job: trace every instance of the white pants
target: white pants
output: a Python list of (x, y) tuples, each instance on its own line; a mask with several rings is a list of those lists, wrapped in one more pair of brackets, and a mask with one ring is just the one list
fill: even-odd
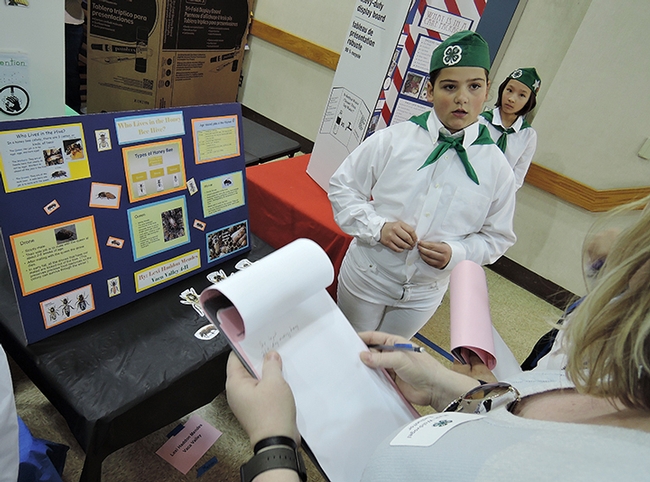
[(384, 304), (368, 302), (354, 295), (339, 281), (337, 289), (337, 302), (339, 307), (354, 328), (357, 332), (368, 331), (380, 331), (401, 336), (410, 340), (427, 322), (435, 312), (442, 300), (444, 292), (434, 294), (440, 297), (434, 306), (424, 310), (410, 308), (389, 306)]

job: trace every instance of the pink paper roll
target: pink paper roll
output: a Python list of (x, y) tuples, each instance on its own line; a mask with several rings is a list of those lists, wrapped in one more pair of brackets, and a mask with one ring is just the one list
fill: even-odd
[(490, 370), (496, 366), (496, 362), (487, 284), (484, 268), (474, 262), (466, 260), (459, 263), (452, 271), (450, 281), (450, 330), (452, 354), (462, 361), (467, 361), (463, 355), (463, 350), (469, 350), (477, 354)]

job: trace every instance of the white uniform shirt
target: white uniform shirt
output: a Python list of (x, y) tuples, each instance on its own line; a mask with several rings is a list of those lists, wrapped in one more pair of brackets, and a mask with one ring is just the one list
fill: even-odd
[[(514, 173), (516, 188), (518, 190), (523, 185), (525, 177), (531, 163), (536, 150), (537, 142), (537, 135), (535, 130), (531, 127), (522, 128), (524, 119), (520, 115), (512, 126), (514, 133), (508, 135), (505, 155)], [(489, 121), (481, 116), (479, 116), (479, 121), (488, 127), (492, 139), (496, 142), (502, 134)], [(500, 112), (500, 108), (493, 109), (493, 124), (498, 125), (504, 128)]]
[[(428, 131), (412, 122), (403, 122), (375, 132), (348, 156), (330, 179), (329, 194), (336, 221), (343, 231), (354, 236), (343, 265), (352, 258), (357, 266), (368, 266), (369, 269), (340, 270), (356, 277), (353, 283), (345, 284), (357, 296), (370, 302), (395, 300), (402, 293), (401, 286), (407, 284), (430, 286), (440, 279), (445, 288), (451, 270), (460, 261), (468, 259), (483, 265), (496, 261), (516, 240), (512, 225), (515, 206), (515, 190), (513, 173), (503, 154), (495, 144), (471, 146), (479, 134), (479, 123), (474, 123), (465, 129), (463, 144), (479, 180), (479, 186), (469, 178), (459, 157), (453, 148), (432, 164), (418, 171), (436, 146), (439, 132), (442, 126), (432, 110), (427, 122)], [(444, 270), (435, 269), (422, 260), (417, 249), (397, 253), (378, 243), (383, 223), (399, 220), (414, 227), (419, 240), (445, 242), (452, 248), (452, 258)], [(427, 306), (426, 294), (422, 293), (422, 306)]]

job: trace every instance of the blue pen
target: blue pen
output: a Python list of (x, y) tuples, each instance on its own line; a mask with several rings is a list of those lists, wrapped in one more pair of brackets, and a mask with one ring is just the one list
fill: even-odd
[(382, 351), (395, 351), (399, 350), (406, 351), (423, 352), (424, 350), (422, 347), (416, 346), (409, 343), (397, 343), (393, 345), (384, 345), (374, 344), (368, 345), (369, 348), (373, 348)]

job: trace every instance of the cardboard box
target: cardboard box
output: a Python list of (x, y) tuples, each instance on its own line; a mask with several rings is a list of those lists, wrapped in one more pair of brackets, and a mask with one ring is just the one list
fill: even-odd
[(237, 95), (243, 55), (249, 26), (252, 0), (96, 0), (89, 2), (87, 51), (88, 65), (88, 112), (116, 111), (233, 102)]

